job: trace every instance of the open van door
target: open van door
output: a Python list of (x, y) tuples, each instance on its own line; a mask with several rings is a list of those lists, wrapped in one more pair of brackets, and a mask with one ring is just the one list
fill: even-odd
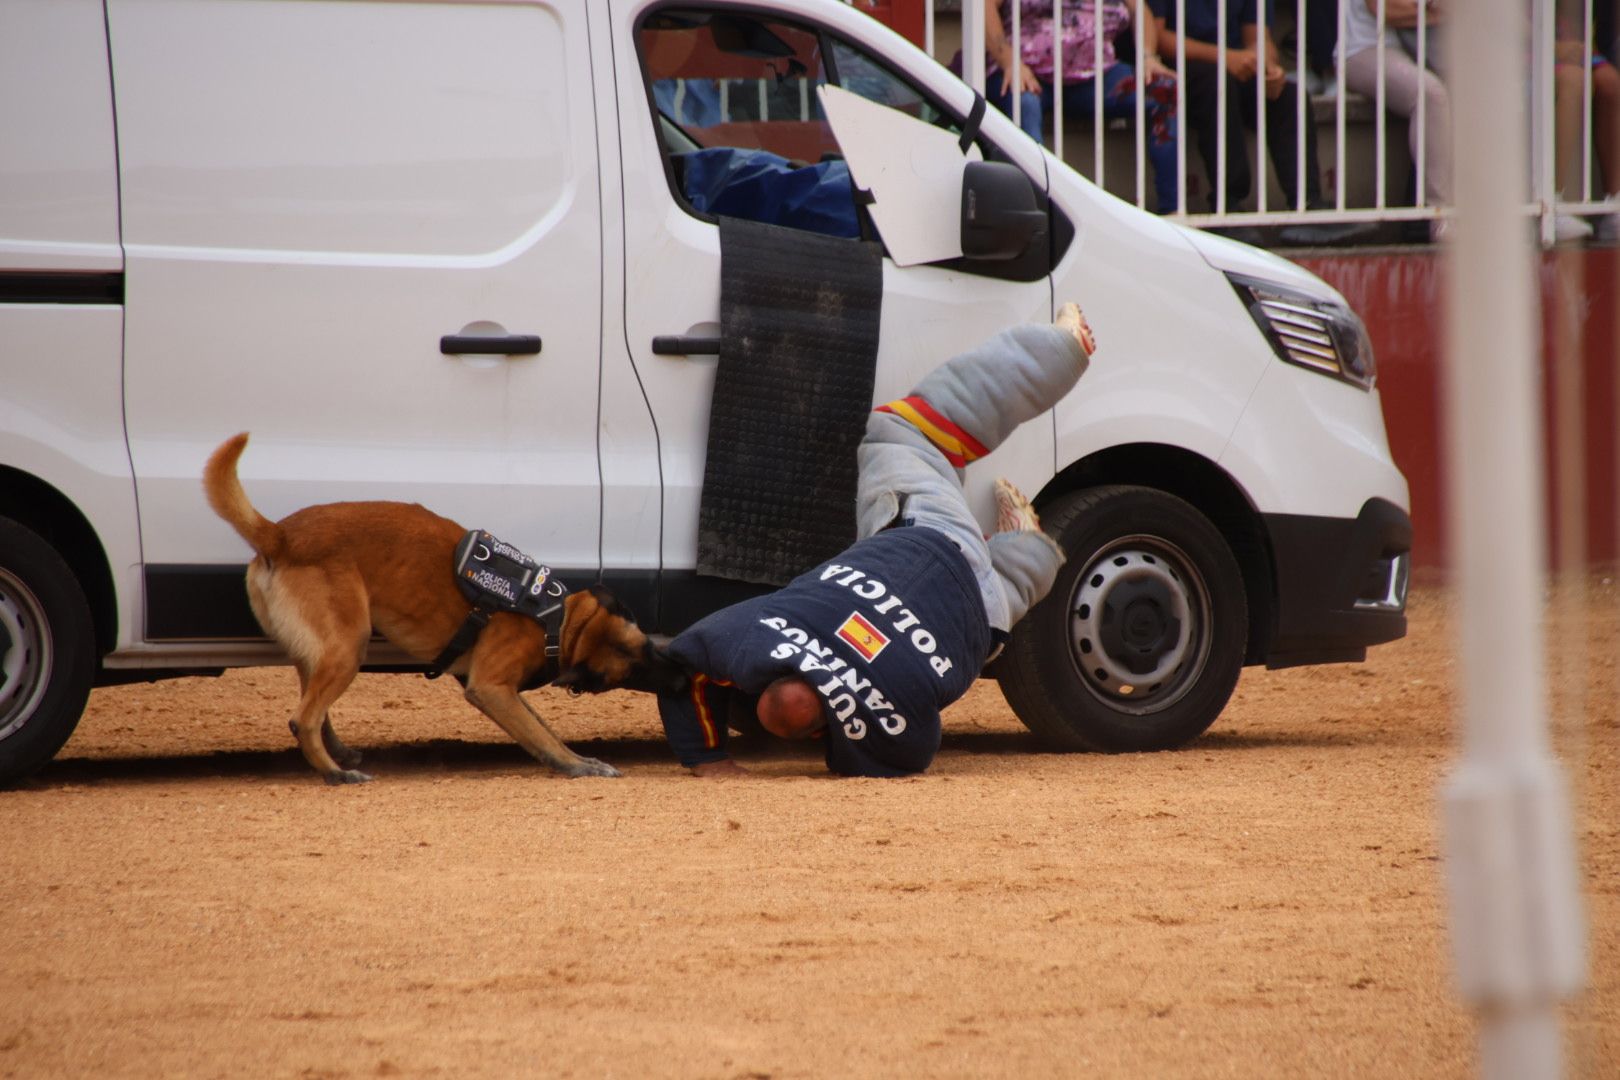
[[(721, 258), (718, 217), (781, 204), (734, 198), (713, 166), (718, 159), (731, 176), (774, 170), (825, 195), (843, 179), (848, 201), (835, 196), (817, 204), (829, 212), (803, 224), (777, 217), (772, 223), (816, 229), (859, 242), (857, 200), (871, 194), (872, 221), (883, 246), (881, 315), (874, 402), (897, 399), (944, 359), (1012, 324), (1050, 319), (1053, 307), (1047, 266), (967, 258), (962, 243), (963, 181), (972, 166), (1014, 170), (1034, 201), (1035, 180), (1011, 164), (987, 162), (970, 116), (943, 103), (962, 99), (964, 88), (930, 87), (926, 57), (892, 58), (886, 51), (910, 47), (858, 12), (828, 11), (826, 21), (699, 3), (674, 6), (618, 0), (610, 8), (619, 100), (624, 259), (624, 357), (656, 420), (663, 488), (660, 551), (647, 553), (662, 577), (661, 629), (674, 631), (713, 606), (713, 582), (696, 582), (698, 518), (719, 342)], [(969, 497), (990, 521), (989, 487), (996, 474), (1037, 491), (1053, 473), (1054, 443), (1051, 424), (1029, 423), (996, 453), (994, 465), (969, 470)]]

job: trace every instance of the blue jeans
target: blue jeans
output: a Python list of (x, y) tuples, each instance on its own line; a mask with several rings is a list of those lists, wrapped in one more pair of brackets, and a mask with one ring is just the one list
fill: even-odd
[[(1176, 148), (1179, 129), (1175, 105), (1175, 81), (1161, 75), (1149, 83), (1144, 109), (1146, 153), (1153, 170), (1158, 212), (1167, 214), (1178, 209), (1176, 174)], [(1106, 118), (1135, 119), (1137, 81), (1133, 66), (1117, 62), (1103, 72), (1103, 113)], [(1053, 108), (1054, 98), (1051, 83), (1043, 82), (1040, 94), (1025, 91), (1020, 94), (1020, 127), (1040, 143), (1045, 114)], [(1096, 78), (1064, 84), (1063, 106), (1066, 115), (1079, 114), (1089, 119), (1094, 114)], [(986, 99), (1010, 117), (1013, 102), (999, 70), (987, 75)]]

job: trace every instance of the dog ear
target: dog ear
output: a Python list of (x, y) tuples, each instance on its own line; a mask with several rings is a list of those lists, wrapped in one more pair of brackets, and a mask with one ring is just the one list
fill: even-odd
[(623, 619), (631, 623), (637, 623), (633, 612), (605, 587), (599, 584), (592, 584), (586, 591), (596, 602), (598, 606), (609, 614)]

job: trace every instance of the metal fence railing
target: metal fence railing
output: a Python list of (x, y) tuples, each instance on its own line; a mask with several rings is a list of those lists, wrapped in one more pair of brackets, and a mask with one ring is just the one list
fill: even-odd
[[(1065, 69), (1064, 49), (1081, 39), (1090, 50), (1090, 72), (1106, 71), (1107, 52), (1141, 74), (1147, 65), (1150, 38), (1157, 37), (1157, 58), (1176, 73), (1175, 217), (1197, 226), (1279, 226), (1334, 223), (1420, 223), (1410, 228), (1440, 234), (1447, 228), (1451, 163), (1447, 36), (1454, 5), (1421, 0), (1258, 0), (1271, 17), (1243, 27), (1239, 0), (928, 0), (925, 41), (936, 57), (948, 61), (959, 43), (964, 79), (983, 93), (991, 76), (1017, 87), (1021, 79), (986, 55), (987, 36), (999, 31), (1048, 88)], [(1542, 240), (1615, 239), (1619, 177), (1605, 174), (1602, 146), (1620, 162), (1620, 78), (1617, 74), (1613, 0), (1522, 0), (1528, 28), (1530, 198), (1523, 211), (1537, 220)], [(1129, 115), (1105, 117), (1103, 93), (1093, 93), (1089, 117), (1065, 117), (1065, 93), (1046, 90), (1046, 146), (1103, 187), (1148, 209), (1160, 209), (1150, 186), (1145, 94), (1138, 93)], [(1200, 102), (1200, 115), (1213, 118), (1214, 147), (1227, 147), (1234, 115), (1241, 118), (1250, 190), (1240, 201), (1228, 198), (1230, 154), (1201, 154), (1189, 118), (1189, 65), (1192, 51), (1213, 56), (1213, 109)], [(1291, 112), (1295, 151), (1289, 177), (1273, 174), (1267, 127)], [(1335, 32), (1336, 48), (1327, 71), (1309, 67), (1303, 38), (1312, 21)], [(1323, 164), (1319, 199), (1307, 200), (1307, 140), (1316, 140)], [(1014, 91), (1006, 105), (1016, 121), (1023, 120), (1024, 96)], [(1241, 79), (1253, 54), (1270, 74)], [(1053, 21), (1067, 15), (1068, 33), (1051, 33)], [(1280, 95), (1293, 95), (1292, 109), (1277, 109)], [(1227, 35), (1211, 34), (1205, 27), (1227, 26)]]

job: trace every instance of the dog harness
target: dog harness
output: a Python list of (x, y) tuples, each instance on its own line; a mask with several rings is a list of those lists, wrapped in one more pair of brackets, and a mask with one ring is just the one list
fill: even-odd
[(455, 549), (453, 569), (460, 590), (473, 608), (431, 666), (429, 678), (437, 678), (474, 644), (493, 614), (500, 612), (519, 614), (539, 622), (546, 632), (548, 662), (558, 654), (567, 587), (553, 575), (552, 570), (484, 530), (469, 530)]

